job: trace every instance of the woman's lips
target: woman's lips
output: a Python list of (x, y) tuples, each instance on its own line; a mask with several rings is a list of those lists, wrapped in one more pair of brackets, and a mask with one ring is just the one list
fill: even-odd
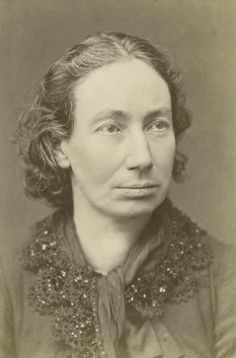
[(133, 186), (121, 187), (117, 188), (126, 196), (131, 197), (140, 197), (147, 196), (153, 194), (157, 190), (158, 186), (159, 185), (152, 185), (148, 186)]

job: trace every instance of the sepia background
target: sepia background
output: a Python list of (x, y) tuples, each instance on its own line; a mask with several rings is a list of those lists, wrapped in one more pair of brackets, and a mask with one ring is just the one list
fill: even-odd
[(1, 239), (7, 244), (12, 240), (20, 240), (28, 235), (29, 227), (37, 220), (47, 214), (50, 210), (42, 204), (26, 199), (22, 187), (23, 176), (20, 164), (14, 147), (11, 142), (11, 134), (16, 124), (17, 119), (25, 104), (29, 101), (41, 78), (51, 63), (60, 57), (65, 50), (81, 40), (90, 33), (106, 30), (122, 31), (141, 36), (168, 48), (183, 74), (187, 96), (187, 105), (193, 115), (193, 124), (180, 145), (183, 152), (189, 157), (188, 170), (188, 178), (184, 183), (172, 185), (170, 196), (174, 202), (178, 206), (196, 221), (212, 235), (226, 242), (234, 242), (236, 225), (236, 90), (236, 32), (235, 28), (236, 14), (236, 2), (231, 0), (70, 0), (0, 0), (0, 67), (1, 71), (0, 94), (1, 101), (0, 156), (0, 202), (1, 208), (0, 215)]

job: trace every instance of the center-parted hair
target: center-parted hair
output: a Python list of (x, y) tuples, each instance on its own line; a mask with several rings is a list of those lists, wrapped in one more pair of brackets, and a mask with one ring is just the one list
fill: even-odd
[[(173, 117), (173, 125), (176, 138), (190, 126), (190, 120), (188, 112), (185, 107), (185, 98), (182, 88), (181, 76), (165, 51), (154, 46), (148, 41), (135, 36), (131, 36), (123, 33), (107, 32), (95, 34), (89, 37), (69, 50), (49, 68), (41, 83), (30, 108), (21, 117), (17, 133), (17, 140), (19, 144), (19, 153), (25, 164), (25, 193), (31, 197), (44, 199), (54, 207), (72, 207), (72, 196), (70, 170), (60, 168), (55, 158), (55, 153), (61, 141), (70, 137), (73, 129), (74, 117), (74, 108), (73, 89), (76, 83), (84, 78), (94, 70), (126, 58), (135, 58), (143, 61), (150, 66), (165, 80), (168, 85), (171, 97)], [(186, 157), (176, 151), (173, 172), (175, 180), (180, 177), (185, 167)]]

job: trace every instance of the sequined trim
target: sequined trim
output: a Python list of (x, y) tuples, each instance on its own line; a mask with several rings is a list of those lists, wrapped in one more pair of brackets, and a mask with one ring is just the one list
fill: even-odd
[(151, 318), (156, 315), (161, 316), (164, 312), (167, 303), (176, 303), (185, 302), (192, 298), (203, 288), (208, 284), (207, 279), (199, 281), (196, 276), (196, 273), (202, 270), (210, 265), (212, 255), (209, 247), (204, 238), (206, 232), (193, 223), (188, 217), (184, 215), (177, 209), (172, 207), (171, 213), (172, 238), (169, 244), (165, 257), (159, 263), (155, 271), (146, 272), (141, 276), (136, 277), (126, 290), (126, 300), (130, 303), (145, 317)]
[[(88, 267), (78, 267), (73, 264), (62, 248), (61, 242), (62, 234), (62, 217), (57, 213), (38, 224), (35, 236), (31, 244), (26, 247), (23, 253), (25, 268), (36, 274), (36, 280), (29, 293), (29, 302), (40, 314), (48, 314), (54, 317), (52, 330), (54, 339), (76, 349), (77, 357), (84, 358), (98, 358), (106, 356), (104, 351), (97, 316), (96, 297), (96, 285), (98, 274)], [(211, 253), (207, 244), (204, 240), (205, 232), (178, 210), (171, 206), (170, 217), (172, 236), (165, 256), (158, 264), (155, 270), (141, 273), (136, 277), (126, 289), (125, 294), (126, 303), (133, 305), (143, 317), (162, 316), (167, 303), (176, 303), (189, 300), (204, 286), (203, 282), (199, 283), (196, 277), (196, 272), (201, 271), (209, 265), (211, 260)]]
[[(98, 323), (96, 305), (96, 284), (98, 275), (90, 267), (81, 267), (79, 268), (72, 264), (69, 258), (65, 253), (60, 246), (60, 241), (62, 233), (61, 227), (56, 224), (58, 220), (53, 217), (49, 217), (39, 225), (40, 229), (32, 243), (23, 252), (24, 265), (26, 269), (36, 273), (36, 278), (34, 286), (30, 288), (28, 296), (29, 302), (36, 310), (42, 314), (48, 314), (54, 316), (54, 321), (52, 327), (52, 336), (56, 341), (60, 341), (73, 348), (77, 348), (76, 353), (76, 357), (85, 358), (98, 358), (106, 356), (104, 351)], [(58, 227), (55, 233), (55, 225)]]

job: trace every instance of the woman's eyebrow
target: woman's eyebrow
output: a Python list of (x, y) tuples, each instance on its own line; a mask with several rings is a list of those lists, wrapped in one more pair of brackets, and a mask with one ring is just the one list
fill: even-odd
[(96, 122), (107, 118), (114, 119), (118, 119), (120, 120), (128, 118), (126, 113), (120, 110), (110, 109), (96, 113), (93, 117), (95, 123)]
[(145, 119), (148, 120), (152, 119), (159, 116), (167, 115), (171, 115), (172, 111), (172, 109), (171, 108), (163, 107), (155, 110), (153, 110), (149, 111), (145, 116)]
[[(109, 109), (96, 113), (93, 117), (93, 122), (95, 123), (105, 119), (120, 120), (126, 120), (130, 117), (129, 116), (128, 114), (121, 110), (113, 109)], [(150, 121), (156, 118), (157, 117), (165, 115), (170, 115), (172, 112), (171, 108), (164, 107), (156, 109), (152, 110), (151, 110), (144, 114), (144, 121)]]

